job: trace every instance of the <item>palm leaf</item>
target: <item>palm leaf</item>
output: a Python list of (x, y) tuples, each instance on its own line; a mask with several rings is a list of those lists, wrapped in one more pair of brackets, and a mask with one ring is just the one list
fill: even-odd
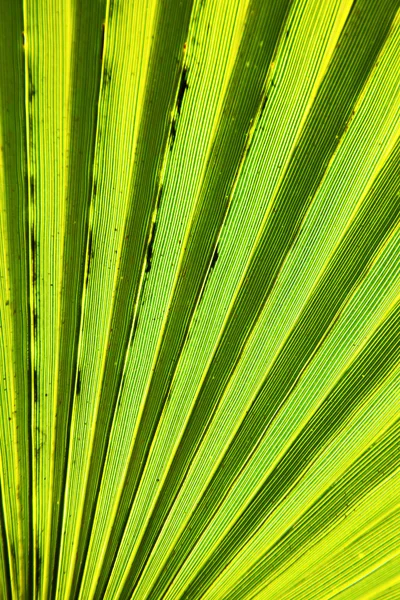
[(0, 45), (0, 331), (0, 598), (216, 600), (400, 597), (400, 412), (399, 407), (400, 259), (400, 3), (396, 0), (278, 0), (170, 0), (1, 0)]

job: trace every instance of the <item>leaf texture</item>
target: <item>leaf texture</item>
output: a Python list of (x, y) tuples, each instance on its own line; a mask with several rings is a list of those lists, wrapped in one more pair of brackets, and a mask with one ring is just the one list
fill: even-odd
[(0, 598), (106, 600), (394, 599), (400, 597), (400, 407), (400, 138), (400, 0), (276, 0), (136, 0), (0, 0), (0, 521)]

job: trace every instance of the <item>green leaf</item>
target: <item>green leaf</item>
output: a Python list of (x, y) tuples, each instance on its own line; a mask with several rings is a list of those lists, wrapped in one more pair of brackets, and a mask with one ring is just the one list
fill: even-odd
[(178, 600), (356, 598), (395, 598), (399, 597), (400, 339), (400, 109), (400, 0), (276, 0), (134, 0), (0, 0), (0, 302), (0, 598)]

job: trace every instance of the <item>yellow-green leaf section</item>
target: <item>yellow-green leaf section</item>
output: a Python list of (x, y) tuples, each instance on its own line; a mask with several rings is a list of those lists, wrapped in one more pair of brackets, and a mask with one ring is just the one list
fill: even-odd
[(102, 600), (400, 599), (400, 68), (400, 0), (32, 0), (0, 1), (0, 599)]

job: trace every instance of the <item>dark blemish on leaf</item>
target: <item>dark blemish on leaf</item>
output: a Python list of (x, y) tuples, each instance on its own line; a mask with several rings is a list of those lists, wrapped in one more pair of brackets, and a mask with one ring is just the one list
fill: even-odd
[(111, 81), (111, 70), (107, 67), (105, 65), (104, 69), (103, 78), (103, 87), (106, 87)]
[(93, 186), (93, 198), (95, 198), (97, 194), (97, 183), (98, 182), (94, 181)]
[(6, 299), (5, 306), (9, 306), (10, 303), (8, 299), (7, 301)]
[(35, 184), (33, 176), (31, 176), (30, 181), (30, 186), (31, 200), (34, 196), (35, 190)]
[(29, 101), (32, 102), (36, 92), (35, 89), (35, 88), (32, 82), (30, 82), (29, 89)]
[(32, 281), (34, 287), (36, 283), (36, 243), (33, 226), (31, 229), (30, 241), (31, 247), (31, 255), (32, 277)]
[(33, 84), (32, 71), (29, 65), (28, 67), (28, 91), (29, 101), (31, 102), (35, 94), (35, 88)]
[(34, 330), (34, 334), (36, 337), (37, 327), (37, 313), (35, 309), (33, 312), (33, 320)]
[(82, 371), (78, 370), (77, 380), (76, 389), (76, 394), (79, 395), (81, 391), (81, 372)]
[(176, 105), (178, 114), (180, 114), (181, 110), (182, 103), (185, 92), (188, 87), (187, 80), (187, 71), (186, 67), (184, 67), (182, 73), (178, 92), (177, 101)]
[(89, 233), (88, 248), (88, 252), (89, 260), (94, 257), (93, 247), (92, 236), (92, 229), (90, 229)]
[(34, 388), (33, 392), (34, 400), (35, 404), (37, 402), (38, 394), (38, 376), (36, 366), (34, 369)]
[(33, 85), (32, 70), (29, 64), (28, 67), (28, 90), (29, 100), (33, 100), (32, 99), (35, 94), (35, 89)]
[(155, 221), (152, 227), (150, 240), (148, 244), (146, 258), (146, 264), (145, 273), (149, 273), (151, 268), (151, 264), (153, 252), (153, 247), (156, 230), (156, 223)]
[(260, 114), (262, 114), (264, 110), (268, 99), (268, 95), (267, 95), (263, 98), (261, 106)]
[(217, 261), (219, 256), (218, 251), (218, 245), (217, 245), (214, 252), (211, 262), (210, 269), (211, 270), (213, 269)]
[(161, 200), (163, 192), (163, 186), (161, 185), (159, 189), (155, 207), (156, 209), (157, 212), (159, 208), (161, 203)]
[(41, 559), (39, 547), (37, 545), (36, 550), (36, 589), (40, 591), (41, 573)]
[(36, 243), (34, 231), (33, 227), (31, 227), (31, 233), (30, 237), (31, 245), (32, 258), (34, 261), (36, 249)]
[(170, 150), (172, 150), (174, 143), (176, 135), (176, 124), (175, 119), (173, 119), (171, 124), (170, 137), (171, 138), (170, 145)]
[(25, 33), (23, 31), (22, 33), (23, 47), (25, 47), (26, 41)]
[(103, 61), (104, 53), (104, 49), (105, 31), (105, 25), (103, 22), (102, 27), (101, 42), (100, 55), (100, 59), (102, 63)]

